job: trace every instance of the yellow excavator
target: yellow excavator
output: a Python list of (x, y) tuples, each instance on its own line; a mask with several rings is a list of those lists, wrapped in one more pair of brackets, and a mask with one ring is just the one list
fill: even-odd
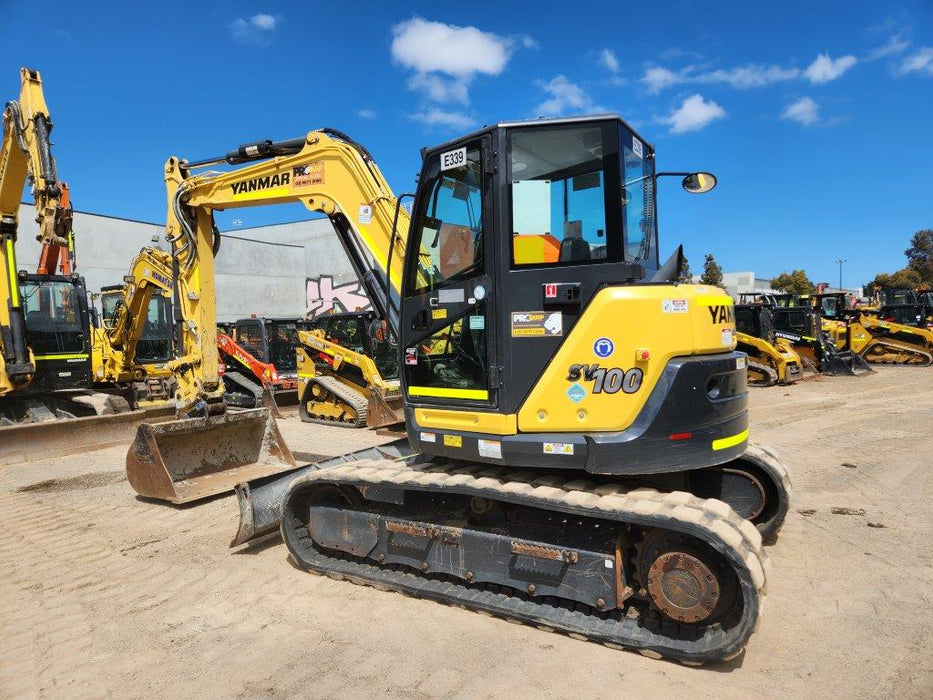
[(123, 284), (102, 289), (100, 297), (102, 310), (100, 322), (93, 330), (92, 360), (95, 383), (102, 386), (111, 385), (132, 393), (132, 405), (154, 409), (164, 405), (174, 399), (174, 379), (167, 365), (174, 353), (171, 312), (172, 278), (172, 255), (148, 245), (139, 252), (132, 262)]
[(735, 306), (737, 350), (748, 354), (748, 383), (758, 386), (786, 385), (795, 382), (803, 377), (803, 362), (790, 341), (775, 334), (770, 310), (762, 304), (740, 304)]
[[(716, 184), (709, 173), (655, 173), (654, 149), (617, 116), (497, 123), (424, 152), (410, 228), (399, 223), (401, 209), (366, 150), (334, 130), (318, 130), (291, 141), (250, 143), (223, 157), (187, 164), (172, 157), (167, 164), (171, 235), (184, 279), (187, 254), (210, 262), (214, 209), (295, 201), (330, 217), (377, 310), (397, 337), (410, 457), (343, 460), (331, 469), (313, 465), (282, 477), (281, 529), (290, 553), (301, 568), (470, 608), (687, 663), (729, 658), (742, 651), (759, 618), (767, 565), (761, 537), (775, 535), (790, 503), (788, 475), (771, 451), (748, 443), (747, 356), (736, 352), (733, 304), (721, 289), (676, 283), (683, 250), (659, 264), (655, 181), (663, 175), (680, 175), (688, 192), (704, 193)], [(219, 389), (211, 359), (192, 353), (177, 364), (182, 403), (210, 406)], [(206, 352), (214, 322), (210, 267), (196, 288), (182, 282), (183, 320)], [(128, 460), (183, 473), (189, 456), (157, 449), (165, 435), (139, 435)], [(218, 446), (213, 425), (210, 418), (178, 422), (187, 439)], [(191, 168), (221, 163), (251, 163), (230, 173), (191, 175)]]
[[(98, 391), (92, 374), (90, 318), (84, 280), (74, 269), (72, 214), (67, 187), (59, 180), (50, 137), (52, 126), (39, 72), (23, 68), (19, 99), (8, 102), (3, 113), (3, 139), (0, 145), (0, 461), (8, 463), (122, 442), (119, 429), (140, 418), (117, 391)], [(16, 248), (20, 204), (26, 184), (31, 183), (42, 251), (36, 273), (17, 269)]]
[(381, 428), (404, 423), (404, 416), (400, 386), (397, 344), (385, 321), (377, 318), (373, 311), (328, 314), (309, 322), (309, 328), (298, 332), (300, 345), (297, 351), (300, 402), (299, 415), (303, 421), (355, 427)]

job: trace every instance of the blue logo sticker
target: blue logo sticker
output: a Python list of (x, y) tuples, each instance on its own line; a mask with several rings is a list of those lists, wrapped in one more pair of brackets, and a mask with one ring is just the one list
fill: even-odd
[(594, 354), (598, 357), (606, 359), (614, 353), (614, 344), (609, 338), (601, 337), (594, 342), (593, 348)]
[(567, 395), (574, 403), (578, 403), (586, 397), (587, 391), (584, 387), (577, 383), (575, 383), (569, 387), (567, 391)]

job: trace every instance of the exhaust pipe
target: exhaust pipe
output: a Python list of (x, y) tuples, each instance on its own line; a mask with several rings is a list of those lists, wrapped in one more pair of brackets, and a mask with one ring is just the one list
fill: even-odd
[(175, 420), (157, 424), (144, 423), (140, 425), (126, 459), (127, 478), (136, 493), (144, 497), (180, 504), (195, 501), (232, 490), (236, 484), (294, 469), (297, 465), (267, 407), (213, 416)]

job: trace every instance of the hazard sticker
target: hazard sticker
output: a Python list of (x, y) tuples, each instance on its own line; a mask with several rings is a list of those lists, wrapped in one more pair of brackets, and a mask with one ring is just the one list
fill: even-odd
[(722, 345), (728, 347), (733, 345), (734, 341), (733, 334), (733, 330), (730, 328), (722, 329)]
[(685, 299), (664, 299), (662, 302), (662, 313), (677, 313), (683, 314), (688, 313), (688, 301)]
[(574, 455), (574, 445), (571, 443), (545, 442), (543, 445), (543, 453), (547, 454), (551, 454)]
[(410, 348), (406, 348), (405, 355), (405, 365), (418, 365), (418, 351), (417, 347), (412, 347)]
[(545, 285), (545, 298), (553, 299), (557, 297), (557, 284), (550, 283)]

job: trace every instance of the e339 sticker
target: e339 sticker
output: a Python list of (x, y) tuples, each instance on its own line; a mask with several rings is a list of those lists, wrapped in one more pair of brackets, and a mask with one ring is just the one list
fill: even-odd
[(632, 394), (640, 390), (643, 380), (643, 370), (637, 367), (626, 370), (618, 367), (603, 368), (596, 364), (575, 364), (570, 366), (566, 380), (575, 383), (580, 381), (593, 382), (592, 394), (608, 393), (613, 394), (621, 390), (624, 394)]
[(593, 348), (594, 354), (598, 357), (605, 359), (612, 355), (614, 351), (614, 344), (609, 338), (601, 337), (594, 342)]
[(465, 165), (467, 160), (466, 157), (466, 147), (462, 147), (455, 150), (442, 153), (440, 157), (441, 170), (446, 170)]

